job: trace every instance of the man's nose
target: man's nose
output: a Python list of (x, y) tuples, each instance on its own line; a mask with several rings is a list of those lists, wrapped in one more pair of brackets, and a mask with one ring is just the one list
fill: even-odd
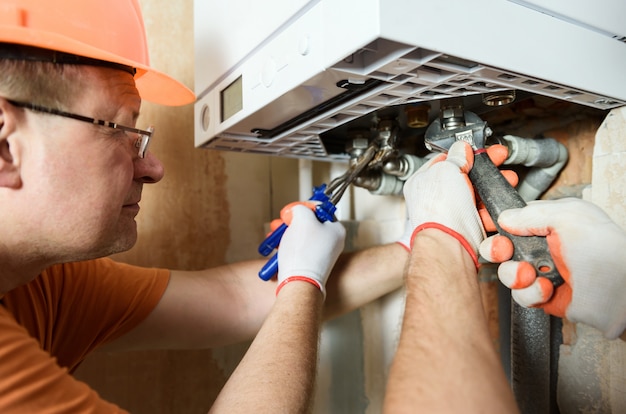
[(157, 183), (164, 177), (164, 167), (160, 160), (154, 155), (150, 151), (146, 152), (144, 159), (137, 157), (134, 162), (135, 175), (134, 176), (135, 180), (147, 183)]

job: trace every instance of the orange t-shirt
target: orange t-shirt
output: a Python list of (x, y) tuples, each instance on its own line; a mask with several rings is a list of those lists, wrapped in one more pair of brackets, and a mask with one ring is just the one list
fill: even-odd
[(20, 413), (114, 413), (125, 412), (118, 407), (103, 400), (85, 384), (73, 378), (71, 374), (89, 353), (99, 346), (122, 336), (143, 321), (160, 300), (169, 280), (169, 270), (142, 268), (120, 263), (105, 258), (96, 260), (57, 265), (47, 269), (34, 280), (7, 293), (2, 299), (0, 310), (0, 413), (7, 414)]

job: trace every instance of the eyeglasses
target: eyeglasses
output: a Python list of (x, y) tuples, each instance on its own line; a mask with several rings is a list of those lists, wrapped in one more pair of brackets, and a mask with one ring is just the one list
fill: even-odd
[(101, 120), (50, 108), (34, 104), (15, 101), (7, 99), (7, 102), (14, 106), (23, 108), (38, 112), (46, 113), (73, 119), (80, 121), (133, 133), (138, 134), (138, 137), (135, 142), (135, 147), (138, 148), (138, 155), (140, 158), (144, 158), (151, 138), (154, 133), (154, 127), (150, 126), (147, 130), (143, 130), (117, 124), (113, 122)]

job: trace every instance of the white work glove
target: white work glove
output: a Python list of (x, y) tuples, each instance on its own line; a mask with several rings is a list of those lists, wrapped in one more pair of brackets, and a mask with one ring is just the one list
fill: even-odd
[(411, 244), (413, 232), (413, 227), (409, 218), (406, 218), (403, 233), (397, 241), (396, 239), (396, 243), (402, 246), (406, 251), (410, 252), (411, 248)]
[(485, 238), (485, 232), (477, 209), (474, 191), (467, 174), (473, 165), (473, 151), (467, 143), (459, 141), (454, 143), (450, 148), (447, 154), (441, 154), (433, 158), (408, 179), (404, 186), (404, 191), (410, 223), (412, 227), (411, 246), (417, 233), (426, 228), (437, 228), (457, 238), (472, 257), (474, 263), (478, 266), (477, 253), (479, 244)]
[(278, 252), (278, 285), (276, 295), (286, 283), (297, 281), (303, 281), (311, 283), (320, 289), (325, 297), (325, 284), (336, 261), (344, 248), (345, 230), (342, 224), (338, 222), (328, 222), (321, 223), (311, 209), (299, 203), (292, 203), (281, 210), (281, 218), (288, 226), (280, 242), (280, 248)]
[(555, 290), (551, 282), (545, 278), (536, 276), (534, 269), (529, 263), (511, 261), (513, 246), (507, 237), (496, 235), (489, 238), (480, 245), (480, 254), (488, 261), (499, 263), (498, 275), (503, 284), (512, 289), (512, 298), (522, 306), (543, 308), (546, 313), (560, 317), (565, 317), (573, 322), (581, 322), (599, 329), (609, 340), (618, 337), (626, 327), (626, 233), (617, 225), (597, 205), (575, 198), (567, 198), (553, 201), (532, 201), (525, 208), (505, 210), (497, 221), (505, 231), (521, 236), (545, 236), (552, 257), (557, 269), (565, 282)]

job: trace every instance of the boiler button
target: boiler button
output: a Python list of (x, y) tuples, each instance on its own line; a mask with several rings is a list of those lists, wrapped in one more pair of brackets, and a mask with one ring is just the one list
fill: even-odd
[(277, 66), (275, 61), (273, 58), (269, 58), (263, 66), (261, 74), (261, 81), (265, 87), (270, 87), (274, 80), (277, 70)]
[(207, 104), (203, 104), (201, 111), (200, 119), (203, 131), (207, 131), (210, 125), (210, 112), (209, 107)]
[(305, 56), (310, 52), (310, 39), (309, 35), (303, 35), (305, 36), (301, 37), (298, 43), (298, 51), (300, 55)]

